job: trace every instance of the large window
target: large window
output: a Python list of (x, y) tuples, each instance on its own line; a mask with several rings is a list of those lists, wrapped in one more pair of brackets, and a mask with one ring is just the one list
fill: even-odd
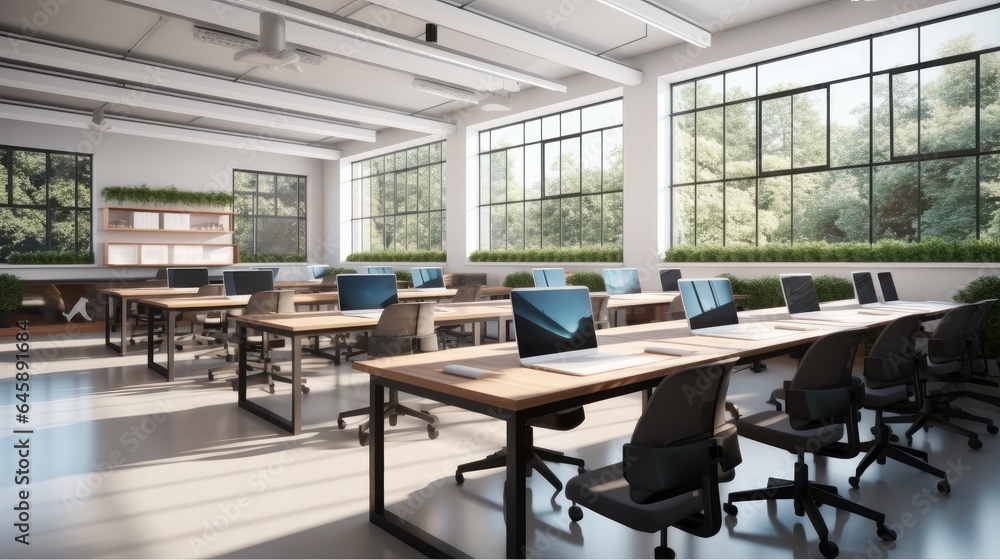
[(917, 241), (923, 238), (954, 240), (1000, 237), (1000, 180), (997, 176), (1000, 136), (1000, 8), (951, 18), (676, 84), (671, 87), (672, 241), (674, 245), (745, 245), (815, 241), (840, 242), (873, 242), (885, 239)]
[(354, 252), (385, 251), (446, 251), (445, 202), (445, 142), (441, 141), (352, 163), (352, 248)]
[(0, 146), (0, 258), (4, 259), (12, 252), (54, 251), (84, 253), (92, 252), (92, 156), (88, 155)]
[(235, 170), (233, 175), (234, 213), (234, 223), (235, 239), (241, 255), (306, 255), (306, 177), (300, 176), (240, 170)]
[(479, 136), (480, 194), (480, 248), (484, 250), (516, 250), (540, 248), (576, 248), (592, 246), (622, 246), (623, 177), (622, 166), (622, 99), (617, 99), (481, 132)]

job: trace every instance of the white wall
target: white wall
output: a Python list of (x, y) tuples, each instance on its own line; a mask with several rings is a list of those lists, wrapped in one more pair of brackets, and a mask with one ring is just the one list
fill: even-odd
[[(95, 260), (100, 264), (103, 258), (103, 241), (124, 241), (121, 232), (106, 232), (101, 230), (100, 209), (106, 204), (99, 192), (106, 186), (136, 186), (144, 184), (152, 188), (174, 186), (182, 190), (232, 192), (232, 169), (241, 169), (307, 176), (307, 249), (310, 259), (322, 260), (324, 241), (324, 167), (321, 160), (131, 136), (117, 135), (112, 132), (100, 134), (93, 131), (15, 121), (0, 120), (0, 143), (17, 147), (67, 151), (93, 154), (93, 174), (94, 242)], [(156, 268), (126, 267), (76, 266), (58, 274), (68, 274), (73, 278), (123, 278), (148, 277), (155, 274)], [(37, 267), (15, 266), (10, 268), (12, 272), (25, 279), (44, 279), (54, 277), (54, 271), (63, 267)], [(177, 242), (191, 242), (190, 234), (150, 234), (156, 241)], [(200, 241), (226, 242), (227, 235), (216, 239), (198, 237)], [(132, 233), (130, 241), (140, 241), (145, 235)]]

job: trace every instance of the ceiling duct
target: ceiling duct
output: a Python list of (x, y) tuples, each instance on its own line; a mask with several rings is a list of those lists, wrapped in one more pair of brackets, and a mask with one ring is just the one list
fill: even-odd
[(289, 66), (299, 71), (303, 70), (298, 64), (300, 58), (294, 49), (286, 49), (285, 38), (285, 20), (279, 15), (263, 11), (260, 15), (260, 41), (257, 47), (244, 49), (236, 53), (233, 58), (234, 61), (272, 69)]

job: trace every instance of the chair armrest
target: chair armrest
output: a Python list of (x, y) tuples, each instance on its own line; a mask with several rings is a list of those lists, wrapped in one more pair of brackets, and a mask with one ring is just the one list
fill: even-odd
[(722, 452), (719, 442), (714, 438), (707, 438), (693, 442), (665, 447), (650, 447), (628, 444), (623, 445), (623, 474), (630, 487), (630, 497), (637, 503), (653, 503), (701, 488), (706, 476), (716, 476)]
[(792, 426), (796, 429), (808, 429), (836, 423), (843, 423), (838, 419), (845, 417), (855, 408), (861, 397), (859, 390), (863, 391), (863, 387), (856, 387), (852, 385), (817, 389), (789, 389), (786, 393), (786, 411), (790, 418)]
[(957, 358), (969, 351), (970, 343), (969, 338), (963, 335), (947, 338), (931, 338), (927, 339), (927, 353), (929, 358)]

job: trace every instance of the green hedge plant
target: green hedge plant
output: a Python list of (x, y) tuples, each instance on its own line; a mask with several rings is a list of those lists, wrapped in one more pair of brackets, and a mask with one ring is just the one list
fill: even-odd
[(11, 313), (16, 310), (21, 306), (25, 292), (23, 285), (18, 277), (12, 274), (5, 273), (0, 275), (0, 313)]
[(83, 253), (52, 251), (38, 251), (36, 252), (11, 252), (6, 259), (6, 263), (14, 265), (44, 265), (67, 264), (94, 264), (94, 257), (93, 253), (87, 252)]
[(470, 261), (475, 262), (615, 262), (623, 262), (623, 251), (621, 247), (586, 247), (584, 248), (511, 250), (507, 251), (478, 250), (470, 253)]
[(708, 246), (704, 247), (682, 246), (671, 248), (664, 254), (665, 262), (890, 262), (1000, 262), (1000, 241), (992, 240), (943, 241), (936, 239), (925, 239), (918, 243), (912, 243), (895, 240), (884, 240), (873, 244), (863, 243), (832, 243), (820, 242), (798, 243), (791, 245), (780, 244), (760, 246)]
[(370, 252), (358, 252), (347, 255), (346, 262), (369, 262), (373, 263), (410, 262), (447, 262), (447, 255), (445, 251), (374, 251)]
[(534, 282), (533, 277), (531, 273), (526, 271), (517, 271), (507, 274), (503, 281), (502, 285), (509, 288), (515, 288), (534, 287)]
[(324, 271), (323, 276), (335, 276), (338, 274), (356, 274), (358, 270), (351, 268), (329, 268)]
[(239, 258), (239, 262), (244, 263), (302, 263), (307, 262), (306, 256), (301, 254), (286, 254), (266, 253), (252, 254), (240, 253)]
[(150, 206), (157, 205), (231, 207), (234, 202), (234, 195), (224, 192), (201, 192), (181, 190), (173, 186), (158, 188), (150, 188), (144, 184), (140, 186), (115, 186), (105, 187), (102, 191), (102, 195), (106, 201), (122, 204), (130, 204)]
[[(747, 309), (759, 309), (779, 307), (784, 307), (784, 302), (779, 277), (775, 275), (770, 275), (748, 279), (739, 278), (729, 273), (719, 275), (730, 280), (733, 294), (747, 295), (747, 300), (740, 305)], [(814, 278), (818, 298), (820, 302), (834, 301), (853, 298), (853, 288), (849, 280), (831, 275), (821, 275)]]
[(586, 286), (590, 292), (602, 292), (606, 291), (605, 282), (601, 273), (590, 271), (580, 271), (567, 275), (566, 280), (566, 285), (579, 286)]
[[(972, 303), (987, 299), (1000, 299), (1000, 277), (993, 275), (988, 275), (977, 278), (958, 291), (954, 297), (956, 301), (963, 303)], [(986, 356), (994, 358), (1000, 355), (1000, 305), (995, 303), (992, 307), (986, 323), (985, 348)]]

